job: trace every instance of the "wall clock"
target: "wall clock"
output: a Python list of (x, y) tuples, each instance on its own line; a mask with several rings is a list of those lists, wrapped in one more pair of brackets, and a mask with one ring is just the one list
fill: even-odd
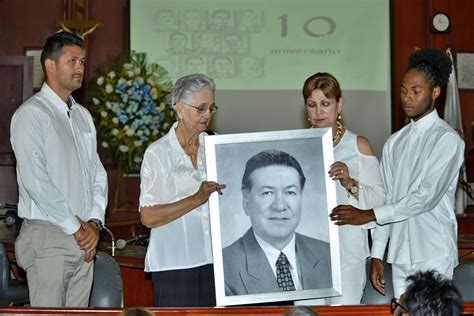
[(431, 19), (431, 30), (434, 32), (441, 33), (445, 33), (449, 31), (450, 29), (450, 21), (449, 16), (445, 13), (441, 12), (438, 12), (433, 15)]

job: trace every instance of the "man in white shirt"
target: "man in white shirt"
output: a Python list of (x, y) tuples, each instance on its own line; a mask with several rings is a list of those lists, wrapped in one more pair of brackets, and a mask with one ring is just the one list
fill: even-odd
[(374, 287), (383, 294), (385, 284), (382, 260), (388, 241), (390, 241), (387, 257), (387, 261), (392, 264), (393, 283), (395, 296), (399, 298), (406, 288), (406, 278), (416, 272), (434, 269), (448, 278), (452, 278), (454, 267), (458, 264), (457, 251), (457, 224), (454, 209), (454, 201), (460, 167), (463, 163), (464, 143), (458, 133), (439, 117), (435, 109), (435, 102), (441, 91), (441, 86), (447, 83), (452, 69), (452, 63), (448, 56), (438, 49), (422, 49), (410, 55), (408, 67), (402, 80), (401, 91), (402, 106), (407, 117), (411, 119), (411, 123), (392, 135), (384, 146), (381, 169), (387, 195), (386, 204), (366, 211), (344, 205), (334, 209), (330, 216), (337, 225), (360, 224), (375, 220), (378, 226), (374, 232), (371, 254), (372, 259), (371, 280)]
[(71, 93), (81, 87), (84, 73), (85, 53), (82, 39), (71, 33), (62, 32), (52, 35), (47, 39), (42, 52), (41, 61), (46, 77), (46, 81), (39, 92), (29, 99), (15, 112), (11, 124), (11, 142), (17, 162), (17, 179), (19, 187), (18, 213), (24, 219), (21, 230), (15, 244), (17, 262), (27, 273), (30, 301), (31, 306), (66, 307), (87, 307), (93, 280), (93, 262), (99, 237), (99, 231), (103, 226), (105, 210), (107, 202), (107, 175), (99, 159), (96, 148), (96, 132), (90, 113), (72, 98)]
[(242, 237), (223, 250), (224, 274), (226, 291), (226, 295), (239, 295), (326, 288), (331, 287), (330, 250), (328, 243), (294, 232), (301, 221), (303, 189), (306, 179), (299, 163), (294, 157), (285, 152), (276, 150), (266, 150), (255, 155), (247, 161), (242, 181), (243, 209), (250, 218), (252, 226)]

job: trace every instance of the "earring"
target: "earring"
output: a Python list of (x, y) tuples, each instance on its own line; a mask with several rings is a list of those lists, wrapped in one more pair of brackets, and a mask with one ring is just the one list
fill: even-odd
[(310, 118), (308, 116), (307, 121), (310, 122)]
[(339, 112), (337, 119), (338, 121), (342, 121), (342, 117), (340, 113)]

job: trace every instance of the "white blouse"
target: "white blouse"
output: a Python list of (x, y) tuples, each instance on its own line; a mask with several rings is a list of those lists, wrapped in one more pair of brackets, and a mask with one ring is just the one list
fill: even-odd
[[(197, 192), (202, 181), (206, 179), (205, 157), (203, 143), (205, 132), (199, 136), (199, 147), (197, 161), (198, 168), (194, 169), (191, 160), (185, 152), (177, 139), (175, 129), (179, 123), (175, 122), (167, 134), (149, 146), (145, 153), (141, 171), (140, 200), (140, 207), (172, 203), (183, 199)], [(151, 229), (150, 240), (145, 260), (145, 272), (151, 272), (191, 268), (212, 263), (212, 255), (209, 212), (208, 202), (167, 224)]]
[[(337, 205), (351, 205), (361, 209), (369, 209), (381, 205), (385, 202), (385, 192), (379, 168), (379, 162), (375, 156), (370, 156), (360, 153), (357, 144), (357, 136), (347, 129), (340, 142), (334, 149), (334, 153), (335, 161), (340, 161), (344, 163), (348, 166), (350, 177), (358, 181), (361, 188), (359, 191), (359, 201), (353, 196), (348, 194), (348, 191), (341, 184), (339, 180), (336, 183)], [(368, 237), (368, 229), (375, 227), (375, 222), (370, 222), (364, 225), (345, 225), (339, 226), (339, 238), (341, 261), (342, 266), (363, 261), (369, 256)]]

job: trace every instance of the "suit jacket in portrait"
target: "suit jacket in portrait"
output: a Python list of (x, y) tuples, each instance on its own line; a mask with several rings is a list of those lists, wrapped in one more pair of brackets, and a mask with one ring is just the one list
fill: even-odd
[[(223, 249), (223, 256), (225, 291), (227, 296), (266, 293), (271, 293), (280, 292), (280, 290), (275, 276), (264, 252), (259, 245), (251, 227), (242, 237), (229, 246)], [(296, 255), (298, 263), (298, 269), (303, 289), (315, 289), (332, 287), (329, 243), (296, 233), (295, 239), (296, 249)]]

